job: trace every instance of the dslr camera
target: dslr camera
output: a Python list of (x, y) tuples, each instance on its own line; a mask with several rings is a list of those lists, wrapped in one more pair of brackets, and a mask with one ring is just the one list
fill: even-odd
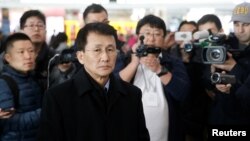
[(214, 84), (235, 84), (236, 82), (236, 80), (235, 75), (221, 74), (223, 73), (214, 72), (216, 73), (211, 74), (211, 82)]
[(140, 44), (138, 48), (136, 50), (136, 54), (138, 57), (142, 57), (146, 56), (151, 53), (152, 54), (159, 54), (161, 52), (161, 48), (152, 46), (148, 46), (144, 44), (143, 39), (144, 41), (144, 36), (140, 36), (140, 38), (139, 38), (141, 43)]

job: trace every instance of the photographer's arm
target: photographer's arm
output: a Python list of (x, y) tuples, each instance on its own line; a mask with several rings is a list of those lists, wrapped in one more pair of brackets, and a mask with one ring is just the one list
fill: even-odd
[[(164, 92), (168, 93), (169, 94), (177, 101), (183, 101), (188, 94), (190, 87), (190, 81), (185, 67), (181, 60), (177, 59), (179, 58), (169, 57), (170, 60), (172, 65), (172, 71), (167, 74), (161, 77), (160, 77), (164, 86)], [(168, 81), (168, 83), (164, 83), (164, 81)]]
[(140, 60), (138, 56), (136, 56), (136, 48), (138, 47), (139, 43), (137, 43), (133, 45), (132, 49), (131, 60), (129, 64), (123, 69), (119, 72), (119, 75), (121, 79), (127, 82), (130, 82), (135, 75), (137, 68), (139, 64), (139, 60)]
[[(211, 73), (212, 73), (216, 72), (216, 68), (217, 69), (223, 70), (223, 73), (227, 73), (225, 71), (229, 72), (235, 67), (236, 63), (236, 62), (232, 56), (232, 54), (231, 53), (227, 53), (228, 57), (228, 59), (223, 63), (225, 64), (212, 64), (211, 67)], [(217, 84), (215, 85), (217, 90), (221, 92), (226, 94), (230, 94), (232, 85), (230, 84)]]
[(135, 55), (137, 54), (131, 54), (131, 62), (123, 69), (119, 72), (120, 78), (123, 80), (127, 82), (130, 82), (134, 76), (136, 72), (137, 68), (139, 64), (139, 58)]
[(22, 113), (15, 112), (14, 115), (9, 118), (4, 120), (3, 123), (9, 123), (5, 125), (8, 126), (8, 128), (15, 127), (19, 129), (20, 130), (24, 130), (28, 127), (37, 127), (39, 125), (40, 119), (41, 108), (36, 108), (38, 109), (35, 109), (31, 111), (29, 111)]
[(233, 59), (232, 54), (228, 53), (228, 58), (225, 62), (224, 64), (215, 64), (211, 65), (211, 71), (212, 73), (216, 71), (216, 69), (220, 69), (226, 71), (228, 74), (233, 75), (235, 76), (237, 80), (235, 84), (232, 85), (228, 84), (224, 85), (222, 84), (218, 85), (217, 83), (216, 88), (216, 89), (223, 93), (225, 93), (230, 94), (230, 93), (234, 94), (239, 87), (241, 87), (242, 84), (241, 83), (246, 79), (247, 75), (248, 74), (243, 66), (239, 63), (238, 63)]
[[(162, 83), (165, 85), (167, 85), (170, 81), (172, 77), (172, 73), (170, 71), (166, 71), (168, 70), (166, 66), (160, 64), (160, 57), (159, 59), (158, 54), (149, 54), (146, 56), (141, 58), (140, 60), (140, 64), (142, 64), (151, 70), (151, 71), (156, 73), (160, 78)], [(164, 70), (165, 68), (165, 72), (161, 72)], [(160, 73), (160, 76), (159, 75)]]
[[(172, 78), (172, 74), (169, 70), (167, 73), (160, 76), (159, 76), (161, 80), (161, 82), (165, 85), (167, 85), (171, 80)], [(161, 73), (163, 67), (166, 67), (159, 64), (159, 66), (156, 71), (156, 75), (157, 74)]]

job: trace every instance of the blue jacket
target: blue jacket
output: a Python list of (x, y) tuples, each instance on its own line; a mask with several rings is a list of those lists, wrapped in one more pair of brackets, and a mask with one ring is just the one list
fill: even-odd
[[(27, 75), (22, 74), (16, 71), (12, 68), (6, 64), (3, 69), (3, 74), (10, 76), (15, 80), (18, 86), (19, 90), (19, 106), (16, 111), (14, 115), (8, 119), (0, 119), (0, 141), (35, 141), (36, 136), (40, 121), (40, 117), (42, 93), (41, 89), (34, 79), (34, 78), (31, 74)], [(4, 109), (8, 109), (9, 108), (14, 107), (13, 96), (10, 89), (4, 79), (0, 79), (0, 107)]]

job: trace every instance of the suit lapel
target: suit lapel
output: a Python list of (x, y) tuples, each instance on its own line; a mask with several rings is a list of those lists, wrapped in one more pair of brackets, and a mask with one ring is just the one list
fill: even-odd
[(110, 80), (110, 88), (108, 94), (109, 98), (108, 99), (108, 110), (107, 108), (108, 112), (107, 110), (108, 114), (112, 109), (112, 108), (119, 99), (121, 96), (121, 94), (125, 94), (126, 93), (124, 87), (122, 87), (121, 82), (112, 75), (110, 77), (111, 82)]

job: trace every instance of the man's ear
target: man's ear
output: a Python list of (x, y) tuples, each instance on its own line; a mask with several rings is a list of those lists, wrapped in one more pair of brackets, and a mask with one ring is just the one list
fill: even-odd
[(76, 53), (78, 61), (82, 64), (84, 64), (84, 52), (82, 51), (77, 51), (77, 53)]
[(5, 53), (3, 57), (4, 60), (9, 63), (11, 58), (10, 54), (6, 53)]

